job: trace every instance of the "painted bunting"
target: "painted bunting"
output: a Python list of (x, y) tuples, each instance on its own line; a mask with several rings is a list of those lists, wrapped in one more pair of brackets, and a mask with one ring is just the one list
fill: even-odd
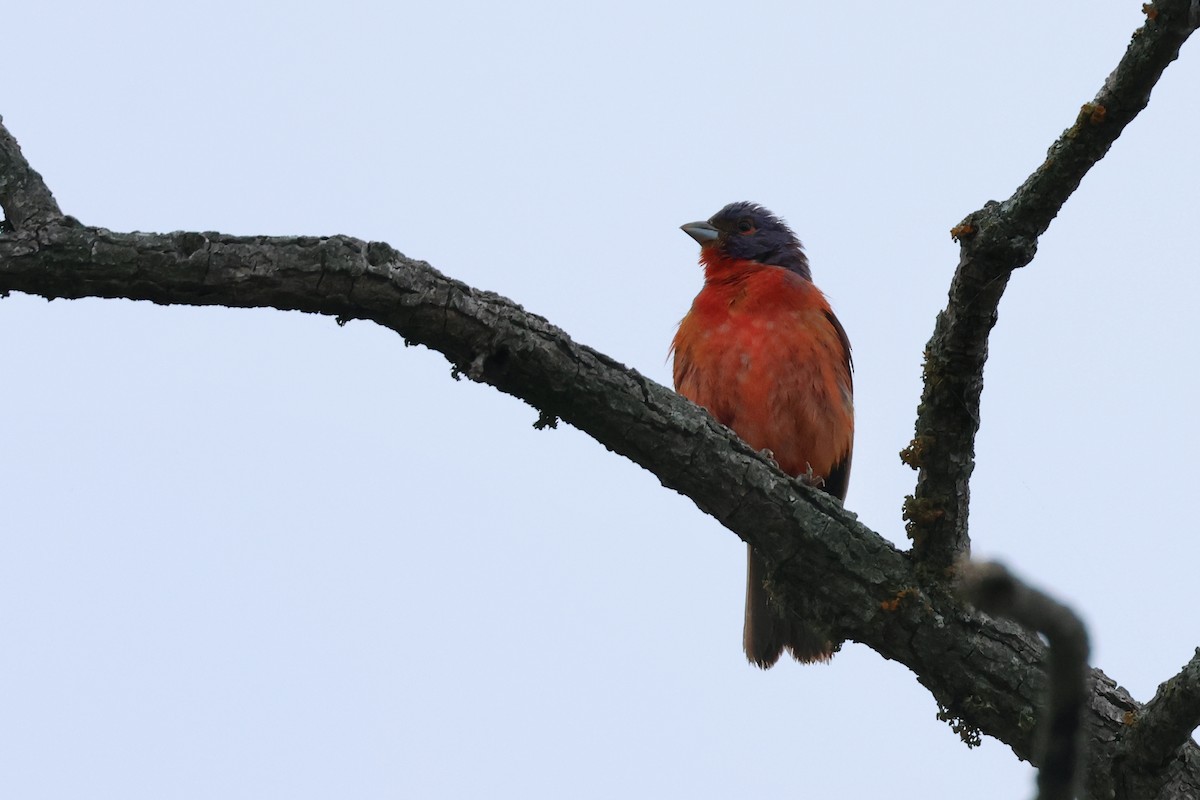
[[(841, 500), (845, 497), (851, 465), (854, 426), (851, 352), (848, 338), (824, 295), (812, 282), (808, 261), (799, 240), (785, 222), (757, 204), (739, 202), (728, 205), (707, 221), (689, 223), (680, 227), (700, 244), (705, 283), (679, 327), (672, 344), (675, 389), (700, 406), (757, 450), (768, 450), (783, 472), (802, 478)], [(749, 558), (743, 646), (749, 661), (765, 669), (775, 664), (785, 648), (800, 662), (828, 661), (833, 644), (815, 625), (779, 614), (763, 584), (767, 567), (752, 549)]]

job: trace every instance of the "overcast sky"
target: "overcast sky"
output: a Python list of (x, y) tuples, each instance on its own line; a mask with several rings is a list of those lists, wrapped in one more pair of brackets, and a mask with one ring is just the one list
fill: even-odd
[[(969, 751), (937, 716), (936, 703), (905, 668), (851, 643), (828, 666), (752, 669), (740, 653), (744, 545), (649, 474), (569, 427), (535, 432), (536, 411), (485, 386), (453, 381), (446, 360), (373, 325), (277, 311), (166, 307), (121, 301), (54, 302), (14, 294), (0, 303), (0, 554), (0, 795), (13, 798), (950, 797), (1008, 800), (1030, 795), (1034, 772), (993, 739)], [(69, 215), (115, 230), (216, 230), (237, 234), (346, 234), (384, 241), (470, 284), (505, 294), (614, 358), (668, 384), (667, 343), (700, 284), (696, 244), (677, 228), (736, 200), (757, 200), (791, 221), (855, 346), (858, 431), (848, 506), (875, 530), (906, 547), (899, 506), (915, 480), (896, 454), (911, 437), (922, 354), (958, 257), (948, 229), (987, 200), (1007, 198), (1101, 84), (1142, 19), (1139, 0), (1017, 3), (599, 3), (22, 3), (6, 8), (0, 114)], [(1143, 701), (1200, 645), (1197, 616), (1195, 296), (1200, 54), (1187, 47), (1138, 119), (1070, 201), (1004, 299), (987, 369), (971, 520), (976, 554), (1000, 559), (1077, 608), (1090, 623), (1096, 664)]]

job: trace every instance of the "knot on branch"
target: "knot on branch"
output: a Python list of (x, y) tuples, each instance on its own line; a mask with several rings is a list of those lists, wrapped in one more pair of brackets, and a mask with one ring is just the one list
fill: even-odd
[(184, 232), (178, 236), (178, 249), (181, 255), (186, 258), (201, 250), (205, 249), (208, 245), (208, 239), (204, 234), (195, 232)]
[(962, 261), (985, 266), (988, 273), (1003, 274), (1024, 266), (1031, 262), (1036, 254), (1038, 236), (1036, 231), (1025, 231), (1015, 226), (1012, 221), (1016, 204), (1011, 200), (1003, 204), (990, 200), (983, 208), (969, 216), (951, 231), (960, 245)]
[(400, 253), (388, 244), (384, 242), (380, 242), (373, 241), (367, 243), (366, 254), (367, 263), (371, 266), (379, 266), (383, 264), (395, 261), (400, 258)]
[(1084, 124), (1095, 126), (1102, 124), (1104, 121), (1107, 113), (1107, 109), (1104, 105), (1097, 103), (1085, 103), (1081, 108), (1077, 121), (1077, 127)]
[(502, 344), (477, 352), (465, 368), (457, 364), (452, 369), (452, 376), (456, 381), (464, 374), (472, 381), (480, 383), (496, 384), (504, 375), (509, 364), (510, 354), (509, 349)]

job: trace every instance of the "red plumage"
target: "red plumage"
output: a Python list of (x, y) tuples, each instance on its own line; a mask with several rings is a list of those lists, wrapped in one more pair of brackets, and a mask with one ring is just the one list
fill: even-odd
[[(682, 226), (702, 247), (700, 260), (705, 272), (704, 286), (678, 328), (673, 344), (675, 389), (724, 423), (756, 450), (769, 450), (781, 468), (792, 476), (812, 475), (825, 491), (841, 499), (845, 496), (851, 461), (854, 428), (850, 344), (822, 292), (813, 284), (800, 243), (786, 224), (758, 205), (735, 202), (707, 221)], [(766, 569), (756, 554), (750, 550), (744, 644), (748, 659), (764, 668), (773, 665), (786, 647), (800, 662), (827, 661), (833, 652), (829, 637), (810, 624), (778, 614), (763, 584)]]

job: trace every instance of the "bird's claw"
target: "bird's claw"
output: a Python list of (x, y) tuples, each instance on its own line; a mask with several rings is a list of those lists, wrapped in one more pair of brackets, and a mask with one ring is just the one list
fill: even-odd
[(801, 482), (813, 488), (822, 489), (825, 484), (825, 478), (821, 476), (816, 475), (813, 470), (811, 464), (808, 464), (805, 472), (797, 476)]

